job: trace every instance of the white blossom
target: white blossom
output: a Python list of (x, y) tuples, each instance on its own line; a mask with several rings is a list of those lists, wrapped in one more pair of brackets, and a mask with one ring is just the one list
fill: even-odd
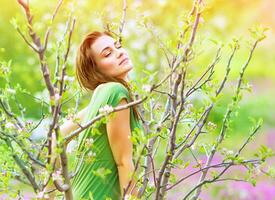
[(125, 196), (125, 200), (129, 200), (132, 199), (132, 195), (130, 194), (126, 194)]
[(93, 138), (88, 138), (90, 139), (86, 139), (85, 142), (85, 143), (88, 148), (91, 147), (94, 141)]
[(142, 91), (143, 90), (146, 92), (150, 92), (151, 90), (151, 85), (143, 85), (142, 87)]
[(57, 92), (54, 96), (55, 104), (57, 104), (61, 97)]
[(186, 114), (191, 114), (191, 110), (193, 109), (193, 104), (190, 103), (186, 105)]
[(228, 150), (227, 153), (228, 155), (232, 155), (234, 152), (232, 150)]
[(74, 77), (72, 77), (65, 75), (64, 77), (64, 81), (73, 82), (74, 81)]
[(16, 94), (16, 91), (13, 89), (8, 88), (6, 91), (11, 94)]
[(90, 158), (97, 156), (95, 155), (97, 154), (91, 151), (89, 152), (88, 152), (87, 156)]
[(258, 167), (257, 165), (255, 171), (256, 175), (260, 175), (262, 171), (261, 172), (261, 168), (258, 164)]
[(26, 120), (26, 126), (30, 126), (33, 125), (34, 122), (32, 120), (28, 120), (27, 122)]
[(44, 193), (46, 192), (44, 191), (42, 191), (38, 193), (37, 196), (38, 199), (49, 199), (49, 195)]
[(5, 127), (8, 129), (15, 128), (14, 124), (10, 122), (9, 122), (5, 124)]
[(221, 151), (226, 152), (227, 150), (227, 148), (223, 147), (221, 150)]
[(113, 111), (115, 109), (113, 107), (109, 105), (105, 105), (105, 106), (99, 109), (99, 112), (102, 113), (107, 114)]
[(60, 76), (56, 76), (55, 78), (57, 81), (61, 81), (61, 77)]
[(62, 171), (59, 170), (55, 171), (52, 175), (52, 177), (54, 181), (57, 180), (62, 180), (61, 172)]
[(149, 181), (148, 184), (149, 187), (154, 187), (155, 186), (153, 181)]
[(214, 129), (218, 128), (216, 127), (218, 126), (214, 123), (209, 121), (207, 125), (211, 128)]

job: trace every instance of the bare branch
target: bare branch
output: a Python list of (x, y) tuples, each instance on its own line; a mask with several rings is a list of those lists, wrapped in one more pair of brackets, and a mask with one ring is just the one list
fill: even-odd
[(39, 53), (39, 49), (38, 51), (37, 47), (33, 46), (28, 40), (26, 37), (18, 27), (16, 29), (20, 35), (23, 39), (28, 45), (30, 47), (37, 53)]
[(8, 138), (11, 138), (11, 140), (18, 144), (18, 145), (22, 150), (30, 159), (31, 160), (37, 164), (45, 168), (46, 166), (43, 162), (35, 158), (35, 156), (25, 148), (25, 146), (22, 141), (15, 136), (10, 134), (7, 134), (1, 131), (0, 132), (1, 134)]
[(57, 180), (54, 180), (54, 185), (56, 186), (57, 190), (61, 191), (59, 192), (64, 192), (68, 190), (69, 189), (69, 185), (65, 184), (64, 185), (61, 181)]
[[(174, 58), (177, 55), (174, 55), (174, 54), (164, 43), (157, 34), (157, 33), (154, 32), (153, 28), (149, 27), (150, 26), (146, 23), (144, 23), (145, 28), (146, 28), (153, 37), (155, 40), (159, 45), (164, 54), (168, 64), (171, 69), (172, 67), (172, 61), (170, 60), (169, 55)], [(168, 56), (168, 52), (169, 54)]]
[[(65, 143), (68, 143), (75, 137), (85, 129), (86, 129), (97, 121), (106, 116), (105, 114), (100, 114), (95, 117), (89, 122), (86, 124), (81, 127), (83, 128), (79, 128), (75, 131), (70, 134), (64, 138)], [(133, 106), (141, 103), (147, 99), (148, 98), (147, 96), (142, 99), (137, 100), (121, 106), (118, 106), (112, 110), (113, 111), (107, 113), (107, 115), (118, 111), (129, 108), (131, 106)]]
[(0, 136), (6, 143), (11, 150), (12, 152), (12, 156), (14, 160), (18, 166), (22, 171), (23, 173), (29, 181), (32, 186), (35, 192), (40, 191), (40, 186), (36, 183), (34, 175), (27, 169), (26, 164), (27, 163), (24, 163), (14, 151), (13, 147), (10, 140), (8, 138), (4, 138), (1, 136)]
[[(196, 82), (186, 93), (185, 97), (187, 98), (189, 96), (198, 89), (202, 87), (202, 86), (207, 83), (206, 82), (210, 81), (212, 76), (214, 73), (213, 69), (216, 64), (217, 64), (220, 59), (220, 54), (221, 48), (219, 48), (216, 54), (216, 56), (212, 63), (210, 65), (207, 69), (200, 77)], [(197, 86), (200, 82), (207, 74), (210, 70), (210, 74), (208, 76), (205, 81), (198, 86)]]
[[(172, 121), (171, 130), (170, 134), (171, 134), (169, 142), (169, 149), (167, 153), (164, 161), (159, 172), (158, 179), (157, 177), (156, 199), (160, 198), (161, 200), (164, 196), (165, 192), (165, 188), (161, 188), (168, 180), (170, 176), (171, 167), (169, 166), (168, 165), (173, 158), (173, 157), (175, 153), (176, 143), (175, 145), (176, 137), (176, 133), (177, 127), (181, 112), (182, 112), (183, 102), (181, 102), (181, 104), (180, 108), (176, 114), (174, 115), (173, 111), (174, 113), (176, 110), (177, 103), (176, 99), (172, 99), (172, 101), (171, 112), (172, 112), (171, 116), (175, 116)], [(182, 74), (179, 74), (176, 80), (175, 81), (173, 88), (173, 95), (177, 97), (177, 93), (178, 87), (182, 80)]]
[(44, 42), (44, 46), (42, 50), (43, 52), (46, 51), (48, 43), (49, 36), (51, 31), (51, 28), (49, 27), (46, 32)]
[[(188, 196), (190, 196), (197, 188), (201, 188), (204, 185), (208, 183), (212, 183), (219, 179), (221, 175), (222, 176), (230, 167), (231, 166), (233, 165), (228, 164), (230, 165), (228, 165), (215, 177), (211, 180), (204, 180), (204, 181), (200, 183), (188, 192), (188, 194), (182, 199), (186, 200)], [(196, 200), (197, 198), (198, 197), (194, 196), (193, 195), (192, 200)]]
[(73, 33), (76, 21), (76, 20), (74, 17), (72, 23), (69, 33), (68, 40), (67, 44), (68, 44), (66, 52), (64, 55), (64, 65), (66, 64), (67, 60), (71, 45), (72, 33)]
[[(124, 190), (122, 198), (124, 200), (128, 191), (130, 188), (134, 180), (134, 177), (138, 169), (140, 161), (141, 161), (141, 155), (140, 155), (135, 165), (134, 170), (132, 173), (130, 181), (129, 180), (128, 184)], [(136, 185), (136, 183), (134, 183), (130, 192), (131, 195), (132, 193), (132, 192), (134, 189)], [(144, 146), (142, 150), (142, 151), (144, 150), (146, 146)]]
[(258, 125), (249, 136), (245, 142), (243, 144), (235, 155), (235, 157), (238, 157), (241, 152), (250, 141), (252, 138), (258, 131), (261, 127), (261, 125)]
[[(202, 131), (202, 129), (208, 117), (210, 112), (214, 105), (213, 102), (211, 105), (207, 107), (203, 113), (200, 118), (189, 132), (186, 137), (185, 140), (178, 145), (177, 144), (177, 148), (181, 147), (175, 155), (175, 159), (176, 158), (186, 149), (193, 145), (195, 141)], [(194, 136), (191, 141), (183, 146), (182, 145), (187, 142), (187, 138), (188, 140), (191, 134), (195, 129), (197, 126), (198, 128)]]
[(120, 22), (119, 31), (119, 35), (118, 33), (119, 37), (119, 41), (121, 44), (122, 40), (122, 34), (125, 22), (126, 14), (127, 5), (127, 1), (125, 0), (123, 0), (123, 11), (122, 18)]
[[(210, 165), (210, 163), (211, 163), (215, 153), (218, 146), (223, 140), (228, 127), (228, 121), (230, 118), (234, 108), (234, 106), (229, 106), (225, 115), (224, 116), (222, 127), (218, 138), (214, 146), (212, 147), (211, 152), (208, 158), (207, 159), (206, 166)], [(243, 77), (245, 70), (247, 67), (252, 57), (252, 56), (257, 44), (258, 44), (258, 40), (256, 40), (251, 50), (248, 58), (241, 71), (236, 89), (235, 96), (237, 98), (233, 98), (233, 102), (232, 103), (233, 105), (237, 103), (239, 101), (238, 98), (239, 97), (241, 84), (243, 80)], [(199, 183), (203, 183), (206, 177), (208, 170), (204, 170), (200, 178)], [(198, 186), (195, 193), (194, 198), (197, 198), (199, 195), (201, 191), (201, 187), (199, 186)], [(232, 55), (234, 55), (235, 50), (234, 48)], [(221, 83), (224, 84), (224, 82)]]
[[(32, 21), (33, 17), (30, 11), (29, 7), (29, 3), (27, 0), (27, 4), (24, 0), (18, 0), (18, 2), (23, 8), (25, 12), (27, 19), (28, 24), (29, 34), (32, 39), (33, 42), (36, 46), (38, 51), (34, 51), (38, 54), (41, 66), (41, 68), (43, 75), (45, 83), (50, 94), (50, 98), (53, 99), (54, 99), (54, 88), (51, 82), (50, 77), (48, 66), (45, 59), (45, 55), (44, 54), (45, 50), (41, 43), (40, 37), (37, 34), (33, 29), (32, 25)], [(52, 112), (53, 110), (53, 105), (52, 107)]]
[(227, 64), (226, 71), (226, 73), (222, 82), (216, 92), (216, 96), (221, 92), (224, 87), (225, 83), (227, 80), (229, 74), (231, 70), (231, 66), (230, 68), (232, 60), (236, 52), (237, 48), (237, 46), (235, 46), (230, 56), (229, 60)]
[(183, 177), (177, 181), (177, 182), (172, 185), (171, 184), (168, 188), (167, 186), (167, 191), (170, 190), (176, 186), (181, 183), (185, 180), (205, 170), (207, 170), (213, 168), (217, 168), (224, 167), (230, 165), (243, 165), (249, 163), (259, 163), (262, 161), (258, 159), (259, 160), (245, 160), (240, 163), (237, 163), (239, 164), (232, 162), (234, 161), (228, 162), (224, 162), (212, 165), (206, 166), (208, 167), (204, 167), (196, 171), (191, 173), (184, 177)]
[(152, 90), (154, 91), (161, 94), (167, 95), (171, 98), (175, 98), (173, 95), (169, 93), (164, 91), (160, 91), (155, 89)]
[(7, 116), (8, 116), (16, 121), (18, 126), (21, 128), (19, 129), (25, 130), (25, 126), (24, 125), (19, 118), (18, 118), (13, 114), (15, 113), (13, 113), (6, 108), (4, 101), (2, 101), (1, 97), (0, 99), (0, 104)]
[(63, 0), (59, 0), (54, 12), (52, 16), (51, 22), (52, 21), (53, 22), (55, 18), (55, 17), (57, 14), (59, 10), (59, 9), (61, 6), (63, 2)]

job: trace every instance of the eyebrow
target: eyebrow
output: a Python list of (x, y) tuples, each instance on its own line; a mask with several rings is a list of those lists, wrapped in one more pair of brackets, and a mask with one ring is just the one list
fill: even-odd
[[(106, 47), (102, 50), (100, 54), (101, 54), (107, 49), (111, 47), (109, 46)], [(118, 41), (116, 41), (113, 43), (115, 45), (120, 42)]]

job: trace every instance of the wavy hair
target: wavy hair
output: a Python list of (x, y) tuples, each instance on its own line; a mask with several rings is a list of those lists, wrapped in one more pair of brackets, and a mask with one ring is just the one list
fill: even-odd
[[(114, 38), (112, 34), (106, 31), (102, 32), (96, 31), (94, 31), (85, 36), (78, 49), (77, 55), (76, 58), (76, 76), (81, 88), (92, 91), (99, 85), (103, 83), (112, 82), (118, 82), (125, 86), (129, 92), (130, 100), (133, 101), (133, 98), (130, 86), (127, 82), (120, 78), (116, 77), (111, 77), (107, 75), (100, 72), (97, 68), (93, 55), (91, 51), (91, 45), (100, 37), (106, 35), (111, 37)], [(133, 106), (133, 110), (134, 114), (138, 120), (139, 116), (136, 106)]]

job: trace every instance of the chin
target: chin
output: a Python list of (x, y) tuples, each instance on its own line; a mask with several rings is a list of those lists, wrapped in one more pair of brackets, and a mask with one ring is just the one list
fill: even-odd
[(128, 73), (132, 68), (128, 70), (123, 72), (124, 73), (120, 73), (117, 77), (121, 78), (125, 79), (124, 78), (128, 76)]
[(122, 68), (124, 68), (123, 70), (123, 74), (124, 73), (131, 71), (133, 68), (133, 66), (131, 65), (126, 65)]

